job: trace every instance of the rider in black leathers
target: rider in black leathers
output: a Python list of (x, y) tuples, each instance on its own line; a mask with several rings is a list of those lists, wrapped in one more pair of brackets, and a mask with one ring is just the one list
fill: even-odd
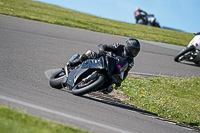
[[(126, 59), (127, 60), (129, 65), (128, 66), (127, 70), (125, 72), (124, 80), (127, 77), (128, 73), (133, 66), (134, 64), (134, 57), (136, 57), (140, 51), (140, 43), (137, 39), (133, 38), (128, 38), (130, 39), (126, 40), (125, 44), (121, 44), (117, 43), (111, 45), (101, 44), (98, 46), (99, 52), (100, 53), (93, 52), (95, 51), (88, 50), (85, 54), (81, 55), (79, 59), (75, 61), (71, 62), (68, 62), (67, 65), (69, 67), (73, 67), (78, 65), (84, 61), (88, 59), (95, 58), (97, 58), (103, 55), (105, 55), (106, 51), (114, 53), (116, 56), (120, 56)], [(118, 88), (121, 85), (117, 85)]]

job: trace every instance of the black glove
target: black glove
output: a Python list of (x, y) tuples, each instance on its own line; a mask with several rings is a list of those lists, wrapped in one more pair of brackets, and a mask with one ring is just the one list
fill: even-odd
[(102, 50), (100, 51), (99, 52), (99, 56), (106, 56), (107, 52)]

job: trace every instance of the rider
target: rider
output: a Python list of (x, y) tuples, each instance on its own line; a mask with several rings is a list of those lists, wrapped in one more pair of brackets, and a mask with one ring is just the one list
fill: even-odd
[[(147, 14), (147, 13), (139, 8), (140, 7), (136, 7), (136, 9), (134, 13), (134, 15), (136, 20), (136, 24), (138, 24), (138, 20), (140, 19), (144, 19), (143, 20), (145, 23), (144, 16), (148, 15)], [(144, 15), (140, 14), (143, 12), (145, 15)]]
[[(116, 56), (120, 56), (126, 59), (129, 65), (128, 66), (127, 70), (125, 71), (124, 80), (127, 77), (128, 73), (133, 66), (134, 64), (134, 57), (136, 57), (140, 51), (140, 43), (137, 39), (134, 38), (130, 38), (126, 40), (125, 44), (121, 44), (117, 43), (109, 45), (103, 44), (98, 45), (99, 53), (97, 53), (93, 51), (89, 50), (84, 54), (79, 57), (80, 58), (74, 61), (66, 63), (68, 67), (73, 67), (78, 65), (84, 61), (91, 58), (97, 58), (102, 55), (105, 55), (106, 51), (114, 53)], [(110, 92), (109, 90), (111, 88), (107, 88), (110, 93), (112, 91), (112, 88)], [(119, 84), (116, 86), (118, 87), (121, 85)]]

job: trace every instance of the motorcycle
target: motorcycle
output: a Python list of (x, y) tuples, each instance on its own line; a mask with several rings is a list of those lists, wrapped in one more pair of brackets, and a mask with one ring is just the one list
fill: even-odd
[[(65, 88), (71, 90), (72, 94), (80, 96), (90, 92), (99, 91), (103, 92), (106, 89), (110, 87), (114, 84), (119, 85), (123, 81), (124, 77), (124, 73), (126, 70), (128, 66), (128, 61), (123, 58), (119, 56), (117, 56), (110, 52), (107, 52), (107, 54), (98, 58), (94, 59), (89, 59), (83, 62), (77, 66), (72, 68), (67, 67), (67, 65), (61, 70), (59, 70), (52, 75), (49, 82), (51, 87), (58, 89)], [(80, 57), (80, 55), (78, 54), (74, 54), (69, 61), (74, 61)]]
[(150, 26), (159, 27), (160, 29), (160, 26), (158, 22), (157, 23), (156, 19), (153, 14), (150, 14), (146, 15), (142, 15), (143, 17), (138, 20), (138, 24), (146, 25)]
[(188, 46), (176, 55), (174, 59), (175, 62), (180, 62), (184, 60), (188, 61), (193, 62), (198, 65), (200, 65), (200, 35), (199, 33), (194, 35), (197, 35), (189, 42)]

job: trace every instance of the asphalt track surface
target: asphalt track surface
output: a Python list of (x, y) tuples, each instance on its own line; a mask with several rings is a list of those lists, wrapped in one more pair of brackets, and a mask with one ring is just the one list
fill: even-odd
[[(139, 111), (135, 111), (121, 106), (97, 100), (87, 96), (78, 97), (67, 92), (54, 89), (49, 86), (48, 81), (45, 75), (46, 70), (62, 68), (66, 62), (73, 54), (78, 53), (82, 54), (89, 49), (97, 51), (97, 45), (101, 43), (110, 44), (118, 42), (123, 43), (127, 38), (125, 37), (105, 34), (89, 31), (61, 26), (23, 19), (8, 16), (0, 15), (0, 98), (0, 102), (8, 105), (12, 107), (16, 107), (34, 115), (45, 117), (45, 118), (87, 130), (92, 132), (103, 133), (129, 132), (136, 133), (186, 133), (194, 132), (192, 130), (150, 117), (150, 116), (141, 114)], [(195, 74), (196, 75), (200, 75), (199, 67), (187, 62), (181, 63), (174, 63), (173, 58), (179, 52), (172, 47), (170, 48), (162, 47), (141, 40), (142, 49), (135, 61), (135, 65), (131, 72), (172, 76), (177, 75), (182, 77)]]

